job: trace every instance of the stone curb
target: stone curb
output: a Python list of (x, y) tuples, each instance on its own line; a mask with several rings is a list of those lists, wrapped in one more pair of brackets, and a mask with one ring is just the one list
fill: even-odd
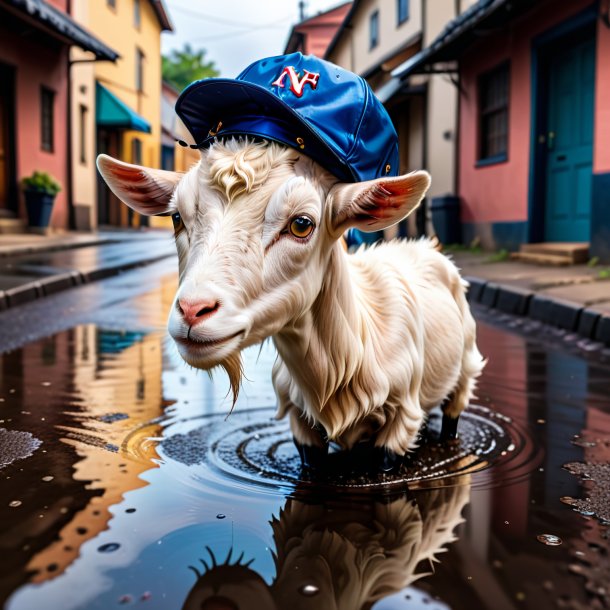
[(6, 258), (16, 256), (20, 256), (52, 252), (75, 249), (86, 247), (90, 247), (121, 243), (129, 240), (108, 237), (89, 241), (60, 243), (60, 242), (54, 244), (37, 246), (27, 245), (20, 246), (11, 244), (10, 248), (0, 248), (0, 258)]
[(51, 295), (70, 288), (104, 279), (132, 269), (154, 263), (167, 258), (174, 256), (174, 251), (147, 258), (135, 260), (115, 265), (104, 266), (85, 272), (75, 270), (58, 273), (50, 276), (38, 278), (19, 286), (0, 292), (0, 311), (24, 304), (43, 297)]
[(587, 338), (598, 341), (610, 347), (610, 315), (599, 312), (579, 304), (538, 294), (533, 291), (513, 286), (502, 285), (475, 277), (465, 276), (470, 285), (467, 295), (469, 302), (475, 303), (513, 315), (528, 317), (534, 320), (575, 333)]

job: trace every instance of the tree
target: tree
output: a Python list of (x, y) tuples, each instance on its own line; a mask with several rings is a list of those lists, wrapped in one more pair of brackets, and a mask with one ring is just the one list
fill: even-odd
[(218, 76), (219, 73), (213, 61), (206, 61), (206, 49), (193, 50), (190, 44), (186, 43), (182, 50), (173, 49), (168, 56), (162, 56), (162, 75), (164, 79), (180, 91), (193, 81), (205, 78)]

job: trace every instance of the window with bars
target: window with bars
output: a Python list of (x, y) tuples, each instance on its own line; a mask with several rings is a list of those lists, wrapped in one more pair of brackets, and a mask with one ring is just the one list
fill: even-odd
[(481, 76), (479, 82), (479, 160), (504, 160), (508, 152), (509, 85), (509, 64), (506, 63)]
[(48, 152), (53, 152), (54, 146), (54, 103), (55, 93), (51, 90), (41, 86), (40, 97), (41, 121), (41, 149)]
[(409, 19), (409, 0), (396, 0), (397, 14), (397, 25), (400, 25)]
[(370, 17), (370, 49), (375, 48), (379, 43), (379, 11), (377, 10), (372, 13)]

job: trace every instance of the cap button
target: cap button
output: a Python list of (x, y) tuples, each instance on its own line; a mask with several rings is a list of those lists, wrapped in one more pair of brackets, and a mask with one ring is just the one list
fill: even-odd
[(216, 136), (222, 127), (223, 123), (220, 121), (219, 121), (215, 129), (216, 130), (211, 129), (209, 130), (208, 135), (209, 136)]

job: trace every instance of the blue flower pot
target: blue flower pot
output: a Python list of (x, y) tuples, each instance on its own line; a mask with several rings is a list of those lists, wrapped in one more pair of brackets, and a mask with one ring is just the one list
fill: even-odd
[(31, 190), (25, 190), (24, 193), (28, 218), (28, 223), (30, 227), (44, 228), (48, 227), (55, 198), (55, 195), (51, 195), (43, 191)]

